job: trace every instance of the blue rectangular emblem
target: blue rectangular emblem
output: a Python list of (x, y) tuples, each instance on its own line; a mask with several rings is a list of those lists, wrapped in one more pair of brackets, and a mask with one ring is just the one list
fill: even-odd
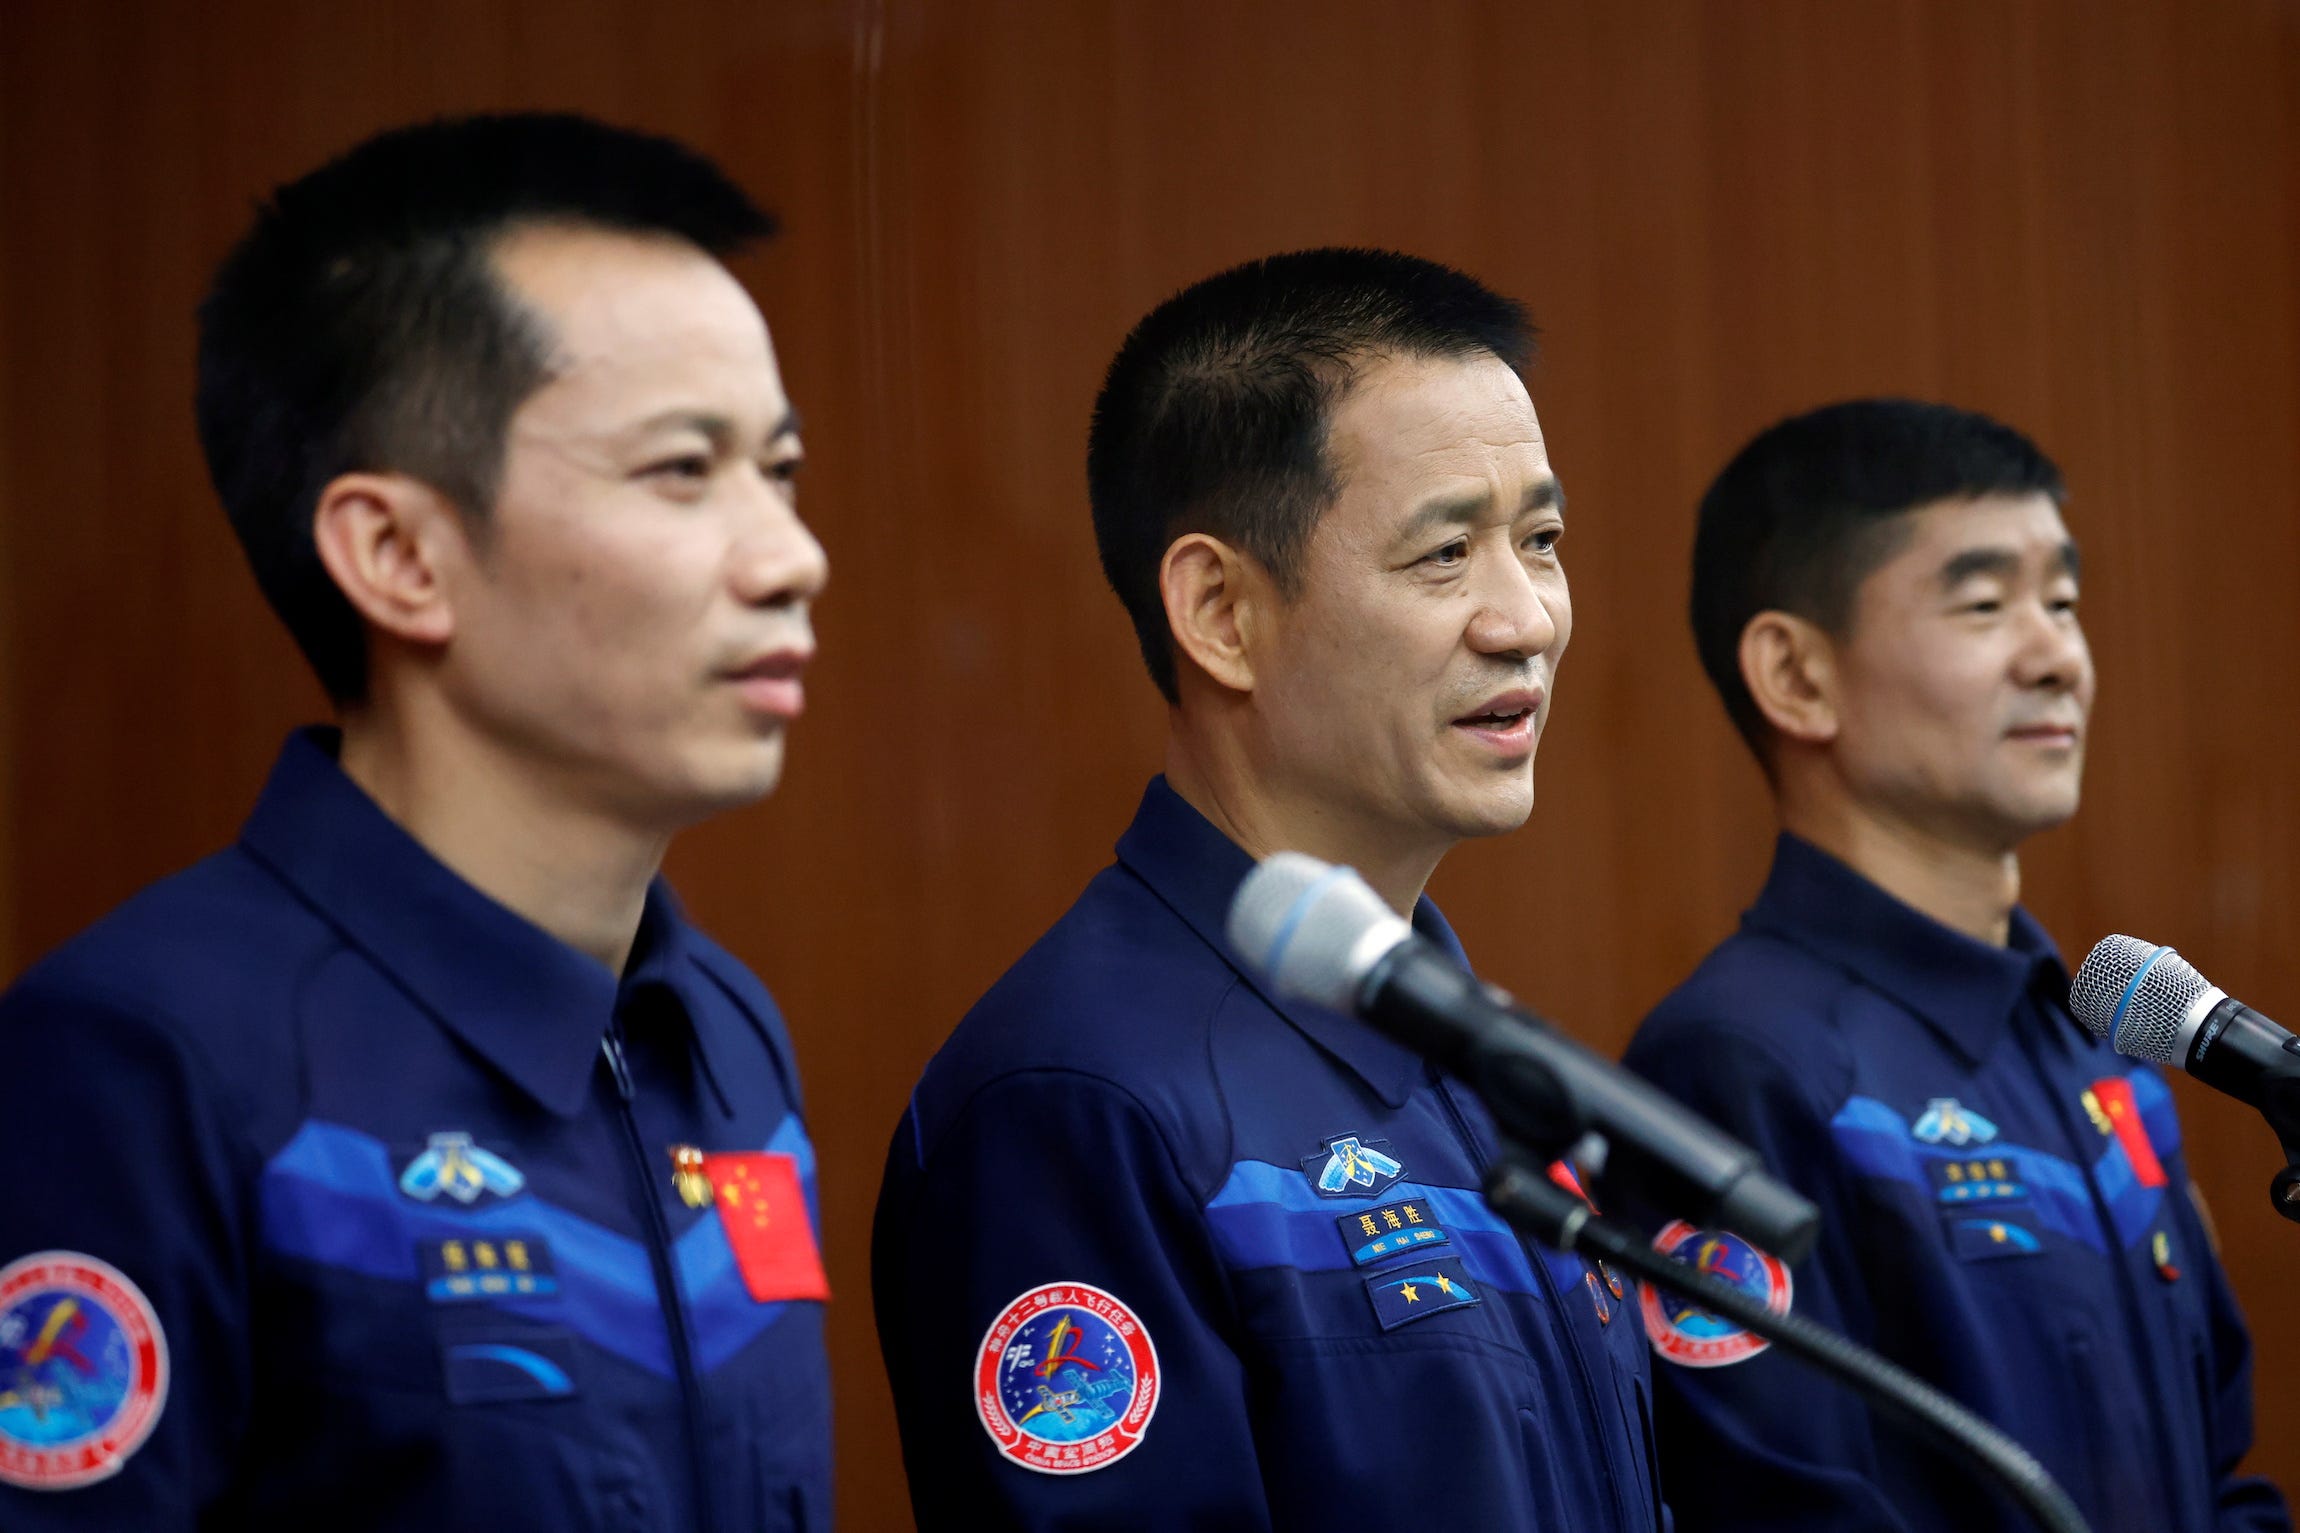
[(554, 1297), (560, 1292), (554, 1262), (546, 1241), (534, 1236), (492, 1236), (422, 1241), (418, 1247), (427, 1297), (441, 1303), (497, 1299)]
[(1420, 1201), (1410, 1201), (1383, 1205), (1376, 1208), (1338, 1217), (1337, 1226), (1355, 1264), (1362, 1267), (1410, 1251), (1448, 1243), (1451, 1237)]
[(1364, 1281), (1382, 1329), (1387, 1331), (1438, 1312), (1475, 1305), (1482, 1302), (1467, 1278), (1461, 1260), (1451, 1257), (1433, 1257), (1397, 1265), (1366, 1277)]
[(2029, 1211), (2010, 1206), (1953, 1213), (1945, 1219), (1953, 1251), (1964, 1261), (1983, 1261), (2042, 1254), (2043, 1244)]
[(1925, 1159), (1937, 1201), (1945, 1208), (2026, 1200), (2029, 1194), (2017, 1156), (2000, 1154)]

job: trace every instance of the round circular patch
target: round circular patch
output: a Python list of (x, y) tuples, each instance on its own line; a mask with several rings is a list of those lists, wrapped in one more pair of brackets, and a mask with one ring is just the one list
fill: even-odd
[(1021, 1294), (992, 1322), (979, 1346), (974, 1383), (977, 1414), (1004, 1456), (1025, 1468), (1052, 1474), (1081, 1473), (1109, 1466), (1138, 1446), (1157, 1403), (1159, 1380), (1156, 1350), (1138, 1318), (1110, 1293), (1081, 1283), (1050, 1283)]
[(168, 1382), (168, 1352), (157, 1312), (136, 1285), (114, 1267), (78, 1252), (48, 1251), (23, 1257), (0, 1269), (0, 1482), (38, 1490), (65, 1490), (112, 1476), (148, 1437), (164, 1406)]
[[(1673, 1221), (1657, 1234), (1652, 1244), (1664, 1255), (1724, 1281), (1761, 1302), (1775, 1314), (1788, 1314), (1792, 1300), (1791, 1277), (1786, 1265), (1733, 1233), (1704, 1230), (1683, 1221)], [(1768, 1349), (1770, 1342), (1674, 1294), (1663, 1294), (1648, 1282), (1640, 1285), (1642, 1310), (1652, 1347), (1666, 1359), (1686, 1367), (1717, 1367), (1743, 1361)]]

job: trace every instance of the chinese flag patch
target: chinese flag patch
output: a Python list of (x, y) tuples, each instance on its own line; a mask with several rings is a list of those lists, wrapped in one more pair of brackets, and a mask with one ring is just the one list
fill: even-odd
[(702, 1170), (711, 1185), (725, 1233), (751, 1297), (758, 1302), (830, 1299), (830, 1293), (794, 1156), (779, 1152), (712, 1153), (703, 1158)]
[(2092, 1088), (2093, 1095), (2108, 1118), (2113, 1132), (2124, 1148), (2141, 1187), (2157, 1188), (2166, 1185), (2167, 1178), (2146, 1131), (2129, 1079), (2119, 1076), (2096, 1081)]

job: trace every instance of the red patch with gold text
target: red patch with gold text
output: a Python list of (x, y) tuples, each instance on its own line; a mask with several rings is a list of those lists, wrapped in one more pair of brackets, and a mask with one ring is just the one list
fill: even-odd
[(111, 1265), (81, 1253), (51, 1250), (25, 1256), (0, 1269), (0, 1482), (37, 1490), (66, 1490), (110, 1478), (148, 1438), (165, 1404), (169, 1373), (168, 1352), (156, 1310), (132, 1281)]
[[(1676, 1294), (1665, 1294), (1650, 1283), (1641, 1284), (1641, 1303), (1650, 1343), (1655, 1352), (1672, 1363), (1691, 1368), (1711, 1368), (1742, 1362), (1767, 1350), (1770, 1342)], [(1654, 1237), (1653, 1246), (1664, 1255), (1733, 1286), (1777, 1314), (1788, 1314), (1792, 1303), (1792, 1280), (1785, 1264), (1738, 1236), (1725, 1231), (1708, 1231), (1681, 1220), (1671, 1222)]]
[(1089, 1285), (1065, 1282), (1041, 1285), (1019, 1296), (994, 1319), (978, 1348), (973, 1382), (977, 1415), (1004, 1458), (1023, 1468), (1056, 1475), (1083, 1473), (1112, 1465), (1138, 1447), (1158, 1402), (1160, 1379), (1156, 1351), (1139, 1318), (1112, 1294)]

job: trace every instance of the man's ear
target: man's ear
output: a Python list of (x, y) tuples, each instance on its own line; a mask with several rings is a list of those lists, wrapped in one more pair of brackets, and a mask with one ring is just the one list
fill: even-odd
[(1177, 649), (1221, 686), (1237, 692), (1252, 692), (1255, 680), (1250, 648), (1267, 604), (1276, 595), (1259, 565), (1233, 546), (1207, 534), (1191, 533), (1178, 538), (1167, 548), (1159, 569), (1159, 588), (1170, 631)]
[(460, 513), (443, 495), (420, 481), (402, 474), (356, 472), (340, 476), (325, 485), (314, 512), (313, 533), (320, 559), (347, 600), (375, 628), (415, 646), (442, 646), (453, 636), (454, 614), (445, 577), (449, 561), (468, 558), (469, 543)]
[(1811, 620), (1771, 609), (1754, 616), (1742, 631), (1737, 656), (1742, 677), (1762, 717), (1783, 737), (1806, 744), (1823, 745), (1835, 739), (1839, 728), (1836, 645), (1829, 635)]

